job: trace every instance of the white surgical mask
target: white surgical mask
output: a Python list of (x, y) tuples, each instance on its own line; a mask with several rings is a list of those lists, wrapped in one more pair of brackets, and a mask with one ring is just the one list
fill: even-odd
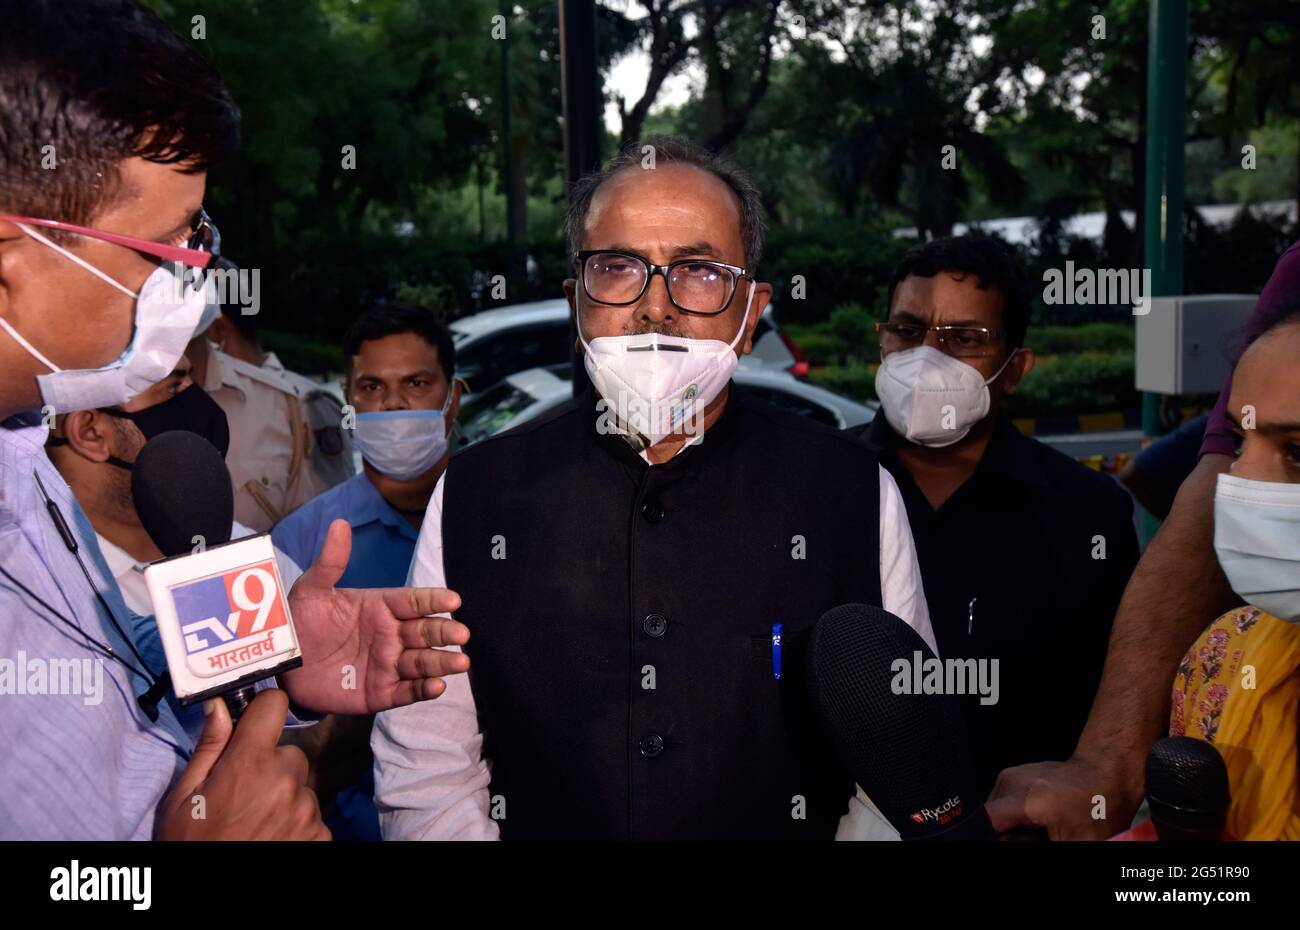
[(999, 377), (1016, 353), (1012, 353), (994, 375), (986, 380), (975, 368), (930, 346), (924, 345), (887, 355), (879, 368), (875, 380), (876, 391), (887, 420), (897, 433), (913, 443), (934, 448), (941, 448), (958, 442), (970, 432), (971, 428), (990, 412), (991, 402), (988, 386)]
[(703, 411), (716, 398), (729, 381), (739, 362), (735, 350), (744, 333), (757, 284), (751, 281), (741, 326), (731, 343), (708, 339), (695, 339), (656, 334), (598, 337), (588, 342), (578, 329), (584, 351), (584, 366), (594, 386), (620, 424), (655, 444), (672, 434)]
[(1232, 589), (1248, 603), (1280, 619), (1294, 623), (1300, 622), (1300, 484), (1267, 482), (1220, 474), (1217, 480), (1215, 499), (1214, 545), (1219, 562)]
[(431, 469), (446, 453), (448, 446), (445, 422), (452, 398), (453, 387), (442, 410), (393, 410), (357, 414), (353, 439), (364, 460), (385, 476), (402, 481), (413, 480)]
[(201, 314), (192, 334), (192, 338), (197, 338), (205, 333), (221, 314), (220, 304), (213, 299), (214, 295), (209, 295)]
[(23, 224), (17, 224), (27, 234), (136, 300), (132, 339), (118, 359), (98, 369), (62, 369), (42, 354), (1, 316), (0, 327), (51, 373), (36, 377), (43, 401), (60, 414), (125, 404), (173, 371), (204, 312), (208, 288), (178, 263), (164, 262), (148, 277), (138, 293), (130, 290), (97, 268)]

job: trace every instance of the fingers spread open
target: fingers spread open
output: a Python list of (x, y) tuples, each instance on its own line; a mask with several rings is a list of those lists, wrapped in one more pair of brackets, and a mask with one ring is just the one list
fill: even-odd
[(450, 646), (463, 646), (469, 639), (469, 629), (461, 623), (446, 617), (421, 617), (421, 618), (402, 621), (399, 628), (399, 638), (402, 645), (407, 648), (432, 648)]
[(397, 668), (399, 678), (406, 680), (425, 678), (435, 678), (467, 671), (470, 663), (468, 656), (459, 652), (429, 649), (407, 649), (398, 657)]
[(452, 613), (461, 606), (461, 597), (455, 592), (447, 589), (410, 587), (404, 588), (385, 589), (382, 593), (389, 610), (399, 619), (408, 619), (433, 615)]
[(398, 707), (408, 705), (418, 701), (431, 700), (440, 696), (446, 689), (446, 682), (440, 678), (422, 678), (400, 681), (396, 686), (393, 696), (392, 707)]

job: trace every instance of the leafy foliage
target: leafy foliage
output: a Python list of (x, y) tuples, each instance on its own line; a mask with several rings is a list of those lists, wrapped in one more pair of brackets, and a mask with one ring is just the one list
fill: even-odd
[[(776, 311), (819, 371), (818, 378), (868, 397), (876, 349), (871, 323), (885, 317), (890, 275), (911, 239), (895, 234), (904, 225), (920, 236), (946, 233), (954, 222), (1013, 215), (1038, 217), (1038, 234), (1020, 252), (1033, 281), (1065, 263), (1115, 268), (1141, 267), (1148, 0), (1035, 0), (655, 0), (605, 0), (597, 5), (597, 57), (607, 100), (619, 116), (604, 149), (647, 131), (678, 131), (730, 152), (753, 172), (764, 195), (771, 231), (762, 278), (774, 284)], [(328, 365), (328, 346), (366, 302), (402, 296), (428, 302), (448, 318), (499, 302), (490, 284), (496, 274), (509, 279), (507, 302), (557, 296), (568, 269), (559, 231), (565, 198), (558, 20), (555, 0), (294, 0), (146, 0), (217, 63), (243, 108), (245, 145), (239, 160), (212, 173), (209, 200), (231, 258), (263, 271), (264, 329), (288, 351)], [(1300, 197), (1300, 25), (1293, 0), (1190, 0), (1187, 202)], [(1017, 404), (1128, 403), (1119, 381), (1133, 321), (1126, 307), (1049, 307), (1038, 304), (1029, 340), (1046, 358)], [(1186, 292), (1257, 291), (1300, 228), (1256, 209), (1222, 229), (1185, 217)], [(612, 71), (630, 53), (647, 55), (650, 74), (630, 99), (616, 99)], [(1063, 221), (1080, 210), (1104, 210), (1107, 228), (1100, 242), (1073, 237)], [(688, 77), (688, 100), (664, 108), (663, 88)], [(1241, 148), (1254, 145), (1259, 167), (1243, 170)], [(505, 15), (508, 40), (493, 35), (497, 15)]]

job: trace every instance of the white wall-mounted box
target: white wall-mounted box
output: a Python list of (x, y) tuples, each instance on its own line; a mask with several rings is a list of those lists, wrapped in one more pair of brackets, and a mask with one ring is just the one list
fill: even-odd
[(1257, 295), (1239, 294), (1152, 297), (1149, 313), (1136, 316), (1135, 384), (1138, 390), (1167, 395), (1217, 393), (1234, 365), (1236, 353), (1240, 350), (1246, 324), (1257, 300)]

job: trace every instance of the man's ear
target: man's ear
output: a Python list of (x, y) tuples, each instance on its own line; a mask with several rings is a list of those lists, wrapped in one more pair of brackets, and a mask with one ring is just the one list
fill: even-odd
[[(563, 285), (564, 292), (569, 305), (571, 325), (576, 332), (578, 326), (577, 315), (577, 278), (569, 278), (564, 280)], [(575, 353), (581, 354), (583, 350), (580, 339), (575, 338)]]
[(224, 346), (226, 339), (230, 336), (232, 329), (232, 324), (227, 320), (223, 314), (218, 314), (217, 317), (203, 334), (209, 341)]
[[(740, 355), (746, 355), (751, 353), (753, 349), (753, 334), (759, 321), (769, 304), (772, 296), (773, 290), (770, 284), (755, 282), (753, 299), (749, 309), (748, 317), (745, 323), (745, 333), (738, 347)], [(741, 289), (747, 296), (748, 286), (742, 283)]]
[(21, 229), (13, 221), (0, 220), (0, 316), (7, 316), (10, 310), (10, 299), (9, 295), (10, 283), (8, 279), (10, 272), (10, 265), (4, 261), (5, 251), (3, 247), (23, 236)]
[(462, 387), (463, 383), (459, 378), (453, 377), (450, 387), (452, 394), (452, 399), (447, 418), (449, 424), (457, 420), (459, 412), (462, 394)]
[(63, 426), (63, 434), (68, 441), (68, 447), (85, 459), (96, 462), (105, 462), (112, 454), (109, 436), (109, 432), (112, 428), (109, 415), (93, 410), (73, 413), (66, 416)]
[(1019, 383), (1033, 368), (1035, 364), (1035, 357), (1032, 349), (1022, 346), (1008, 364), (1004, 377), (1004, 393), (1008, 395), (1016, 393)]

